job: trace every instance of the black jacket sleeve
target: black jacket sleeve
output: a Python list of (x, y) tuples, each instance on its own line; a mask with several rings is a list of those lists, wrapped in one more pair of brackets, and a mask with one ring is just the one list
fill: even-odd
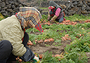
[(21, 58), (22, 60), (26, 62), (32, 60), (33, 59), (35, 55), (34, 54), (29, 47), (26, 47), (27, 51), (26, 52)]

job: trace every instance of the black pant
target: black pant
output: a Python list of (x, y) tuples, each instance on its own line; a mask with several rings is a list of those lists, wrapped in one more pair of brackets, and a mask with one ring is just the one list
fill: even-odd
[[(14, 55), (11, 53), (12, 49), (14, 48), (12, 47), (11, 43), (8, 41), (7, 40), (0, 41), (0, 61), (6, 60), (7, 59), (7, 63), (8, 61), (16, 61), (16, 58), (17, 56)], [(28, 42), (29, 38), (28, 34), (25, 31), (24, 38), (22, 43), (24, 44), (25, 47), (26, 47), (27, 43)], [(4, 62), (0, 62), (0, 63), (4, 63)], [(22, 39), (21, 40), (22, 40)], [(8, 59), (7, 58), (8, 58)], [(5, 62), (6, 63), (6, 62)]]
[(6, 61), (9, 56), (10, 55), (13, 48), (10, 42), (6, 40), (2, 40), (1, 42), (0, 40), (0, 63), (6, 63)]

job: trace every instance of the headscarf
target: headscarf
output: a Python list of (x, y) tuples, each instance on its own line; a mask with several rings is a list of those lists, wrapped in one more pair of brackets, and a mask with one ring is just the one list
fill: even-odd
[(62, 10), (62, 7), (58, 5), (58, 4), (53, 1), (50, 1), (49, 4), (49, 6), (54, 6), (56, 9), (59, 8)]
[(43, 32), (42, 28), (39, 22), (41, 18), (41, 14), (40, 13), (36, 8), (32, 7), (20, 7), (19, 11), (20, 10), (21, 11), (17, 13), (16, 16), (19, 22), (20, 20), (22, 28), (24, 27), (24, 21), (29, 21), (28, 26), (30, 28), (34, 27), (38, 30), (42, 32)]
[(49, 6), (48, 10), (49, 9), (54, 9), (56, 7), (52, 6)]

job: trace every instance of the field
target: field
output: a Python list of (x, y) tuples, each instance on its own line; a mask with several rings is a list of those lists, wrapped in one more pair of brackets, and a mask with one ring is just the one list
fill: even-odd
[[(76, 15), (65, 17), (66, 19), (66, 21), (64, 21), (61, 23), (59, 23), (55, 21), (54, 23), (50, 23), (47, 19), (47, 15), (42, 15), (42, 17), (41, 21), (42, 27), (44, 31), (43, 33), (40, 32), (34, 28), (32, 28), (25, 31), (29, 34), (29, 38), (32, 43), (33, 41), (33, 45), (29, 45), (28, 48), (29, 46), (31, 50), (37, 55), (42, 55), (42, 58), (40, 59), (40, 63), (90, 63), (90, 18), (89, 14), (88, 16), (79, 15), (81, 16), (74, 14)], [(24, 63), (33, 63), (32, 61), (30, 62), (21, 62)], [(0, 19), (2, 19), (1, 17)]]
[(85, 16), (81, 15), (81, 16), (75, 14), (75, 15), (67, 17), (65, 17), (66, 19), (67, 20), (61, 23), (56, 22), (51, 24), (47, 21), (47, 16), (45, 15), (43, 15), (41, 21), (43, 30), (45, 31), (42, 33), (36, 30), (35, 28), (27, 30), (28, 33), (30, 37), (31, 43), (32, 41), (34, 45), (28, 47), (32, 48), (31, 49), (31, 50), (40, 55), (44, 54), (43, 55), (43, 58), (41, 59), (41, 63), (89, 63), (90, 61), (90, 59), (88, 60), (87, 54), (90, 54), (90, 29), (89, 30), (90, 26), (90, 19), (89, 21), (90, 16)]

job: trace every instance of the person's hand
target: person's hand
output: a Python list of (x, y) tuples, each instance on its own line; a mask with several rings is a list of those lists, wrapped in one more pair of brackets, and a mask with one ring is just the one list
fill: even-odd
[(51, 23), (53, 20), (50, 20)]
[(34, 62), (39, 63), (40, 62), (39, 57), (35, 56), (33, 60)]
[(54, 23), (55, 21), (51, 19), (50, 22), (50, 23)]
[(29, 40), (27, 44), (28, 45), (33, 45), (33, 43)]
[(16, 60), (21, 63), (22, 62), (22, 58), (21, 60), (18, 56), (16, 59)]

